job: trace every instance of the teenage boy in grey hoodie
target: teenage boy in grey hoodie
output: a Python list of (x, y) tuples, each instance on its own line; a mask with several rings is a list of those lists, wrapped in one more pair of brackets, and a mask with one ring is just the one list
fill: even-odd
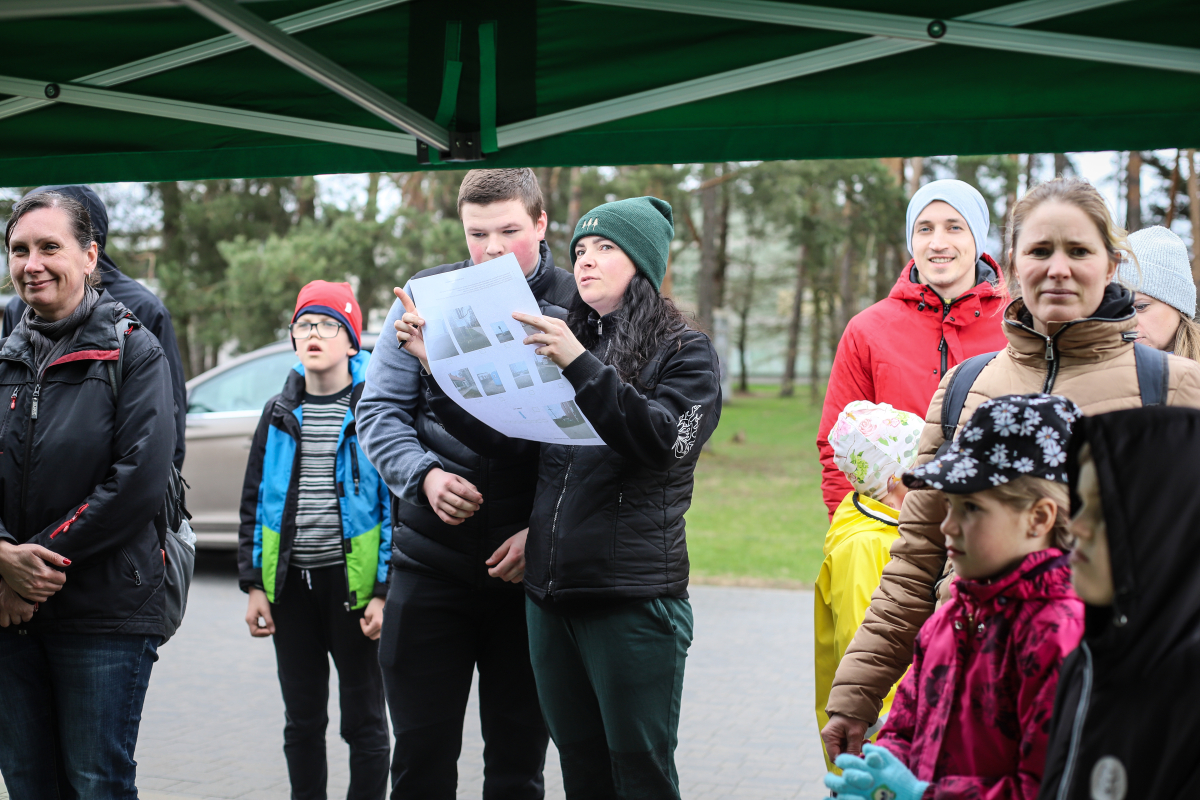
[[(483, 459), (445, 431), (430, 407), (418, 360), (392, 344), (386, 334), (373, 354), (357, 413), (358, 437), (368, 457), (392, 491), (393, 546), (391, 575), (379, 652), (396, 741), (392, 766), (393, 798), (454, 799), (462, 729), (473, 670), (478, 667), (481, 724), (485, 741), (484, 797), (540, 800), (544, 795), (543, 768), (548, 735), (539, 707), (529, 655), (523, 591), (524, 547), (537, 477), (537, 446), (526, 448), (505, 459)], [(572, 273), (556, 268), (544, 237), (548, 221), (540, 188), (531, 169), (470, 170), (460, 187), (458, 205), (471, 258), (418, 273), (415, 278), (458, 269), (514, 253), (544, 314), (563, 318), (578, 297)], [(405, 310), (397, 300), (383, 325), (388, 334)]]

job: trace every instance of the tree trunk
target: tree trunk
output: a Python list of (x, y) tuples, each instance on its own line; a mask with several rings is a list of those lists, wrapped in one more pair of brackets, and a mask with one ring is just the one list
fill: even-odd
[(1179, 186), (1180, 171), (1182, 152), (1177, 148), (1175, 163), (1171, 174), (1169, 188), (1169, 204), (1166, 216), (1163, 225), (1169, 229), (1173, 223), (1177, 208), (1177, 197)]
[(887, 297), (897, 278), (893, 258), (894, 249), (883, 235), (877, 237), (876, 248), (876, 269), (874, 299), (878, 301)]
[(752, 260), (747, 266), (747, 283), (746, 290), (739, 313), (739, 328), (737, 345), (740, 364), (739, 391), (744, 392), (749, 392), (747, 359), (746, 355), (748, 336), (748, 321), (753, 303), (756, 272), (756, 265)]
[(373, 172), (369, 174), (366, 204), (364, 208), (363, 217), (364, 221), (375, 221), (378, 214), (378, 196), (381, 173)]
[(806, 245), (800, 245), (798, 254), (794, 292), (788, 328), (788, 334), (783, 376), (780, 392), (781, 397), (790, 397), (794, 395), (794, 388), (802, 322), (802, 308), (805, 277)]
[[(725, 307), (726, 278), (728, 263), (728, 247), (729, 219), (731, 208), (731, 193), (727, 183), (721, 186), (722, 199), (718, 223), (718, 238), (716, 258), (716, 268), (714, 278), (714, 289), (715, 307), (720, 308)], [(722, 169), (729, 169), (728, 164)]]
[(1142, 228), (1141, 211), (1141, 187), (1140, 182), (1142, 163), (1142, 154), (1138, 151), (1130, 151), (1128, 156), (1126, 181), (1127, 195), (1126, 230), (1131, 233)]
[(1054, 173), (1055, 177), (1062, 177), (1070, 170), (1071, 166), (1066, 154), (1064, 153), (1054, 153)]
[(1195, 149), (1187, 149), (1187, 159), (1189, 168), (1188, 189), (1189, 202), (1192, 231), (1192, 249), (1193, 253), (1192, 268), (1194, 282), (1200, 282), (1200, 179), (1197, 175), (1196, 168)]
[(315, 203), (317, 191), (315, 180), (312, 176), (300, 176), (295, 179), (295, 190), (297, 201), (297, 214), (299, 219), (315, 219)]
[[(717, 186), (712, 183), (700, 190), (702, 211), (701, 234), (701, 260), (697, 291), (698, 321), (700, 328), (711, 335), (713, 328), (714, 310), (716, 306), (717, 242), (718, 227)], [(715, 174), (715, 165), (705, 164), (703, 168), (703, 178), (705, 182), (711, 181)]]
[[(175, 265), (175, 269), (182, 271), (186, 269), (186, 260), (182, 251), (181, 230), (183, 199), (179, 184), (175, 182), (164, 182), (157, 185), (162, 202), (162, 237), (160, 254), (163, 261), (170, 261)], [(185, 308), (173, 312), (177, 343), (187, 380), (198, 374), (194, 366), (192, 352), (192, 331), (191, 316)]]
[(1033, 188), (1034, 184), (1034, 170), (1040, 154), (1034, 153), (1028, 153), (1026, 156), (1026, 169), (1025, 174), (1026, 178), (1025, 187), (1025, 193)]
[(911, 165), (911, 174), (909, 179), (908, 192), (910, 198), (920, 188), (923, 171), (923, 157), (912, 157), (910, 161)]
[(820, 373), (819, 365), (821, 348), (822, 330), (825, 317), (825, 305), (822, 301), (821, 295), (814, 286), (813, 297), (813, 319), (811, 327), (812, 334), (810, 345), (810, 401), (815, 405), (819, 399), (820, 394), (818, 385)]
[(852, 243), (848, 240), (845, 246), (843, 257), (839, 270), (839, 314), (836, 321), (837, 327), (837, 337), (839, 341), (849, 321), (856, 312), (852, 277), (855, 254), (855, 249)]
[(581, 179), (581, 168), (572, 166), (570, 173), (570, 193), (567, 212), (567, 226), (568, 236), (572, 237), (581, 213), (580, 207), (582, 190)]

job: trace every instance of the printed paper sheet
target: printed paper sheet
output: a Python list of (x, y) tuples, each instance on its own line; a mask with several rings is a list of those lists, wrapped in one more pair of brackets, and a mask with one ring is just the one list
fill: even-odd
[(515, 257), (510, 254), (489, 262), (411, 281), (409, 287), (419, 313), (425, 320), (424, 337), (432, 375), (445, 393), (471, 414), (506, 436), (554, 444), (591, 445), (604, 444), (574, 401), (574, 389), (551, 359), (535, 354), (536, 345), (524, 345), (521, 340), (538, 329), (525, 326), (511, 317), (514, 311), (540, 316), (541, 312)]

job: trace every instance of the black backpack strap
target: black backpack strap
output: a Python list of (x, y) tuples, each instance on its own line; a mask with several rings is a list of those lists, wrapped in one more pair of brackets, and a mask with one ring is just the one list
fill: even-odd
[(1141, 398), (1143, 406), (1166, 405), (1169, 383), (1169, 361), (1167, 353), (1135, 341), (1134, 348), (1136, 370)]
[(970, 390), (978, 376), (989, 363), (997, 356), (998, 352), (975, 355), (960, 363), (952, 375), (946, 389), (941, 410), (941, 424), (944, 440), (943, 447), (947, 446), (954, 438), (960, 417)]
[(127, 316), (117, 321), (115, 326), (118, 343), (118, 357), (115, 363), (111, 361), (107, 362), (109, 377), (114, 394), (114, 400), (119, 397), (120, 388), (123, 380), (123, 366), (126, 340), (130, 329), (138, 325), (131, 317)]

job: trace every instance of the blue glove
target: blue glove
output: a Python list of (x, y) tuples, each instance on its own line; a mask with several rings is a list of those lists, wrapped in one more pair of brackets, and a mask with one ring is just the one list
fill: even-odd
[(884, 747), (868, 744), (863, 745), (865, 757), (861, 758), (843, 753), (835, 761), (836, 765), (844, 771), (841, 777), (828, 772), (824, 780), (826, 787), (836, 792), (839, 798), (863, 798), (867, 800), (920, 800), (929, 784), (918, 780), (906, 766)]

